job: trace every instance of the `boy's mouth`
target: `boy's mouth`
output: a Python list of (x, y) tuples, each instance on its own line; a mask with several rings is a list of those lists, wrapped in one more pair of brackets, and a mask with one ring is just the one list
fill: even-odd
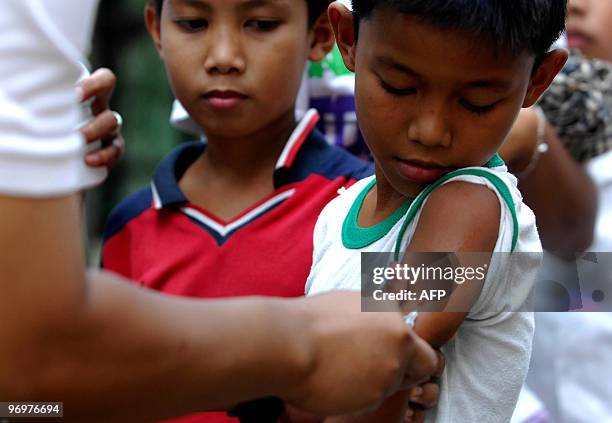
[(399, 158), (395, 158), (398, 164), (398, 170), (405, 178), (418, 183), (427, 183), (432, 182), (444, 175), (452, 171), (453, 169), (435, 164), (414, 160), (404, 160)]
[(205, 99), (212, 108), (220, 111), (233, 109), (241, 104), (247, 97), (247, 96), (241, 93), (235, 91), (229, 90), (213, 90), (204, 94), (203, 98)]

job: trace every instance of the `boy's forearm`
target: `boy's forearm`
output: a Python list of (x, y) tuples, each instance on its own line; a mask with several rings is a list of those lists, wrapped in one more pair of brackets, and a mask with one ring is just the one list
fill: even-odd
[(465, 319), (467, 313), (459, 312), (420, 312), (415, 324), (414, 329), (416, 333), (433, 347), (438, 349), (452, 340), (460, 326)]
[[(78, 195), (66, 199), (41, 201), (0, 199), (0, 223), (3, 276), (0, 285), (1, 328), (4, 340), (0, 349), (0, 393), (1, 398), (19, 400), (56, 400), (65, 402), (65, 415), (77, 420), (86, 415), (89, 422), (95, 416), (104, 421), (115, 419), (149, 419), (175, 415), (199, 409), (224, 409), (240, 401), (261, 396), (289, 393), (300, 378), (301, 360), (308, 350), (296, 345), (291, 333), (300, 329), (288, 326), (300, 321), (291, 314), (299, 311), (299, 307), (290, 307), (273, 300), (240, 300), (210, 303), (203, 307), (201, 302), (160, 296), (122, 282), (115, 276), (101, 273), (85, 274), (81, 252), (77, 221), (79, 216)], [(226, 383), (234, 374), (241, 374), (244, 378)], [(273, 341), (262, 342), (264, 337)]]

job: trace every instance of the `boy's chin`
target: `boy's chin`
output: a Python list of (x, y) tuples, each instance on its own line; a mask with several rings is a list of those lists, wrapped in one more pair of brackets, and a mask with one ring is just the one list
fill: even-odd
[(376, 176), (378, 185), (384, 178), (384, 183), (396, 193), (404, 197), (413, 198), (417, 196), (426, 185), (413, 181), (407, 179), (394, 170), (391, 170), (392, 177), (390, 178), (386, 176), (385, 172), (381, 172), (377, 168)]
[[(204, 127), (204, 132), (208, 138), (235, 138), (246, 137), (253, 134), (254, 130), (251, 128), (240, 128), (234, 127), (228, 130), (228, 128), (223, 126), (215, 125), (212, 127)], [(228, 126), (232, 124), (229, 122)]]

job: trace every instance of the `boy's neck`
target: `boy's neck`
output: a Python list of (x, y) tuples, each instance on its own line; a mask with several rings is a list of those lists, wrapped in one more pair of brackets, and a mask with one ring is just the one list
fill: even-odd
[(243, 137), (208, 137), (207, 147), (204, 154), (197, 159), (184, 174), (179, 183), (181, 189), (190, 202), (212, 213), (224, 221), (229, 221), (273, 193), (275, 189), (273, 180), (276, 164), (291, 134), (296, 126), (294, 111), (292, 110), (257, 132)]
[(376, 165), (375, 173), (376, 175), (376, 184), (366, 197), (362, 208), (358, 217), (358, 222), (361, 227), (370, 227), (380, 223), (392, 215), (410, 198), (414, 198), (422, 188), (416, 184), (414, 185), (415, 194), (408, 197), (397, 191), (389, 182), (385, 177), (381, 169)]
[(252, 178), (263, 173), (272, 180), (274, 168), (280, 155), (296, 125), (295, 112), (291, 110), (258, 131), (242, 137), (234, 137), (212, 136), (208, 137), (207, 147), (205, 152), (200, 159), (205, 170), (221, 176), (230, 176), (240, 178)]

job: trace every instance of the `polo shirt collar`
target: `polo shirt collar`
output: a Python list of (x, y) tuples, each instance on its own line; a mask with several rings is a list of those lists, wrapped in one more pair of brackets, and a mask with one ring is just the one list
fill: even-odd
[[(189, 201), (179, 186), (179, 182), (186, 171), (204, 151), (206, 147), (205, 142), (192, 142), (180, 146), (171, 152), (158, 166), (154, 174), (151, 184), (153, 203), (153, 207), (158, 210), (168, 207), (178, 207), (186, 205)], [(318, 112), (314, 109), (310, 109), (300, 121), (291, 135), (281, 153), (275, 167), (275, 182), (277, 174), (294, 166), (298, 153), (314, 129), (320, 118)]]
[(316, 109), (310, 109), (305, 114), (298, 124), (289, 138), (276, 164), (276, 170), (284, 168), (292, 168), (298, 153), (306, 140), (320, 119), (320, 117)]

